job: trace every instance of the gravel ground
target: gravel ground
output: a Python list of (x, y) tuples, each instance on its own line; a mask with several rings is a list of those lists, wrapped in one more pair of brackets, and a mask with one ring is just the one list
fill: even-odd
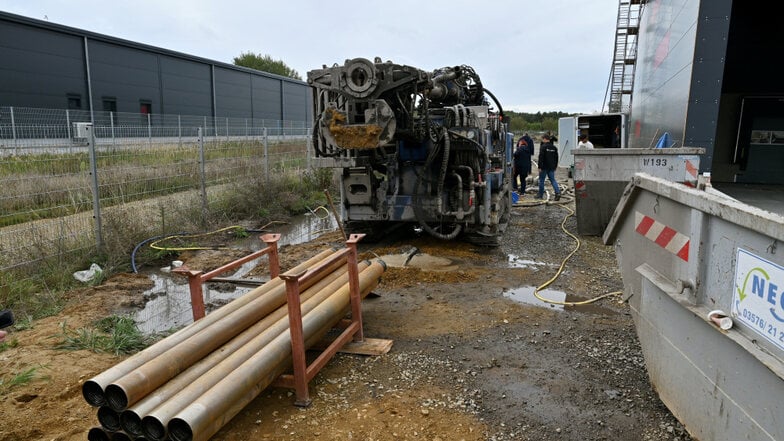
[[(416, 246), (420, 254), (449, 258), (452, 264), (437, 272), (439, 263), (420, 270), (412, 259), (408, 268), (389, 268), (376, 292), (381, 296), (363, 302), (366, 336), (391, 339), (395, 342), (390, 354), (374, 357), (338, 355), (311, 384), (313, 403), (308, 409), (293, 408), (291, 392), (275, 389), (265, 392), (217, 435), (215, 439), (438, 440), (691, 440), (687, 432), (663, 405), (651, 387), (627, 305), (614, 296), (586, 306), (560, 307), (531, 305), (531, 289), (550, 279), (576, 243), (560, 229), (567, 210), (554, 204), (516, 208), (500, 249), (477, 248), (461, 243), (442, 243), (426, 237), (398, 235), (381, 243), (362, 245), (367, 256), (404, 254)], [(568, 301), (581, 301), (623, 288), (612, 248), (603, 245), (597, 237), (582, 237), (581, 247), (549, 289), (565, 294)], [(570, 231), (577, 230), (573, 216), (565, 224)]]
[[(214, 436), (214, 440), (424, 440), (428, 441), (467, 440), (652, 440), (689, 441), (689, 435), (657, 397), (650, 384), (628, 306), (613, 296), (585, 306), (554, 306), (536, 303), (530, 292), (554, 276), (559, 266), (576, 244), (560, 229), (567, 210), (555, 204), (516, 207), (500, 248), (480, 248), (461, 242), (442, 242), (423, 236), (399, 234), (378, 244), (360, 244), (364, 257), (400, 255), (415, 247), (419, 252), (406, 267), (387, 269), (373, 296), (363, 303), (366, 336), (394, 340), (390, 353), (378, 356), (339, 354), (310, 383), (311, 407), (295, 408), (290, 390), (269, 388), (242, 410)], [(111, 301), (143, 291), (149, 282), (141, 278), (124, 277), (74, 295), (79, 308), (67, 308), (61, 316), (39, 322), (34, 330), (16, 333), (20, 346), (0, 354), (4, 368), (19, 370), (33, 363), (58, 367), (46, 369), (49, 376), (0, 396), (0, 441), (21, 439), (62, 440), (86, 439), (86, 431), (95, 424), (94, 410), (82, 402), (80, 383), (117, 362), (118, 357), (54, 350), (51, 336), (63, 320), (76, 325), (106, 313)], [(578, 302), (623, 288), (613, 250), (595, 237), (581, 237), (581, 246), (562, 273), (543, 294)], [(340, 241), (336, 232), (309, 244), (282, 248), (281, 257), (306, 255)], [(574, 217), (567, 219), (566, 228), (576, 232)], [(186, 264), (194, 266), (199, 256), (187, 256)], [(426, 256), (449, 259), (445, 263)], [(94, 308), (97, 301), (106, 308)]]

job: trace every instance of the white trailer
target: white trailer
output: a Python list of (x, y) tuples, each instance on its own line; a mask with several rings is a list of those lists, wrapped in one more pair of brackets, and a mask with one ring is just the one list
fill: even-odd
[[(558, 127), (559, 149), (559, 167), (571, 168), (574, 163), (572, 149), (576, 148), (580, 135), (587, 134), (589, 139), (593, 144), (595, 148), (627, 148), (626, 124), (627, 116), (621, 113), (604, 113), (602, 114), (580, 115), (560, 118)], [(613, 145), (615, 127), (619, 128), (620, 134), (617, 145)]]

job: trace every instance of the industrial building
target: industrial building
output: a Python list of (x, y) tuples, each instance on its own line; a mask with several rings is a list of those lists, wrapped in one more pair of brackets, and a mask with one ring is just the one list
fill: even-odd
[(639, 29), (636, 69), (631, 104), (629, 135), (629, 146), (635, 148), (651, 148), (665, 132), (676, 146), (701, 147), (706, 149), (700, 169), (712, 173), (713, 182), (731, 182), (755, 184), (784, 184), (784, 83), (780, 80), (779, 64), (773, 56), (779, 50), (782, 41), (777, 24), (778, 17), (756, 3), (727, 0), (700, 1), (674, 0), (645, 1)]
[(310, 89), (306, 82), (177, 52), (0, 11), (0, 102), (0, 106), (57, 109), (93, 112), (193, 115), (217, 118), (238, 118), (295, 121), (301, 121), (304, 128), (310, 125)]

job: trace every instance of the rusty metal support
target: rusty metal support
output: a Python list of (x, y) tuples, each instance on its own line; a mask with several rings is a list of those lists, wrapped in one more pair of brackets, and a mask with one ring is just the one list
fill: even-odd
[[(105, 388), (111, 383), (149, 361), (157, 357), (183, 341), (224, 318), (261, 296), (279, 287), (283, 293), (283, 279), (276, 278), (213, 312), (203, 319), (192, 323), (159, 342), (128, 358), (85, 382), (82, 387), (83, 396), (88, 404), (98, 407), (106, 404)], [(312, 266), (335, 253), (335, 249), (329, 249), (321, 252), (292, 269), (292, 271), (298, 271)]]
[[(165, 427), (170, 418), (223, 378), (227, 372), (231, 371), (288, 328), (287, 306), (281, 306), (277, 310), (244, 331), (236, 337), (168, 382), (122, 413), (120, 417), (123, 429), (134, 435), (144, 435), (151, 440), (163, 440), (166, 435)], [(344, 268), (339, 268), (304, 292), (302, 296), (305, 301), (303, 308), (308, 311), (315, 307), (329, 295), (348, 283), (348, 275)], [(360, 265), (363, 270), (370, 265), (363, 261)]]
[(364, 336), (361, 303), (359, 282), (358, 277), (357, 254), (357, 243), (366, 235), (362, 234), (352, 234), (347, 242), (347, 247), (350, 251), (347, 256), (347, 260), (350, 288), (350, 300), (352, 312), (352, 324), (356, 325), (356, 329), (351, 332), (354, 341), (364, 341)]
[[(255, 353), (237, 368), (225, 374), (222, 380), (207, 390), (169, 421), (168, 430), (170, 438), (175, 441), (206, 441), (291, 365), (291, 333), (285, 330), (271, 342)], [(350, 290), (347, 284), (338, 291), (331, 295), (303, 317), (303, 333), (307, 347), (316, 343), (350, 310)], [(362, 297), (375, 288), (385, 268), (383, 262), (375, 261), (365, 270), (360, 273), (359, 279)]]
[(266, 234), (260, 237), (260, 240), (267, 244), (265, 248), (233, 261), (208, 272), (190, 270), (185, 266), (174, 269), (173, 272), (185, 275), (188, 279), (191, 302), (194, 322), (205, 317), (205, 309), (203, 293), (203, 285), (204, 283), (225, 272), (235, 269), (248, 262), (268, 254), (269, 260), (270, 278), (273, 279), (277, 277), (279, 273), (279, 261), (278, 256), (277, 243), (281, 236), (280, 234)]
[(276, 385), (295, 388), (295, 406), (308, 407), (311, 403), (309, 396), (308, 385), (311, 379), (318, 373), (343, 345), (352, 339), (361, 342), (364, 338), (361, 310), (361, 300), (357, 261), (357, 243), (363, 238), (365, 234), (352, 234), (347, 242), (346, 249), (337, 253), (324, 262), (340, 259), (341, 263), (345, 259), (349, 278), (349, 301), (352, 313), (352, 322), (333, 343), (328, 346), (310, 366), (307, 366), (305, 342), (302, 326), (302, 313), (300, 307), (300, 283), (311, 277), (317, 277), (324, 269), (319, 267), (306, 271), (294, 272), (290, 271), (280, 276), (286, 283), (287, 302), (289, 315), (293, 371), (293, 375), (282, 375)]
[[(106, 399), (109, 406), (118, 411), (124, 410), (181, 372), (272, 312), (285, 303), (285, 286), (279, 286), (260, 296), (222, 320), (186, 339), (160, 356), (149, 361), (108, 385), (105, 390)], [(339, 261), (326, 266), (316, 265), (324, 269), (326, 275), (340, 267)], [(301, 286), (306, 289), (317, 283), (321, 279), (311, 278)]]
[(193, 320), (194, 322), (205, 317), (205, 308), (203, 292), (203, 281), (204, 272), (199, 270), (189, 270), (185, 267), (179, 267), (172, 271), (187, 276), (190, 296)]
[(306, 274), (304, 271), (296, 273), (287, 273), (280, 276), (286, 283), (287, 303), (291, 340), (294, 386), (296, 393), (295, 405), (303, 407), (308, 407), (311, 403), (308, 392), (308, 381), (305, 376), (307, 368), (305, 355), (304, 340), (302, 325), (302, 314), (300, 304), (300, 295), (299, 280)]

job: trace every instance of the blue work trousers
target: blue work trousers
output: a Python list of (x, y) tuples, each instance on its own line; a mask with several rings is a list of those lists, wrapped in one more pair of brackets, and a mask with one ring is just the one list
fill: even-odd
[(539, 170), (539, 184), (538, 197), (542, 198), (544, 194), (544, 189), (545, 177), (549, 178), (550, 181), (554, 189), (556, 195), (560, 194), (560, 189), (557, 182), (555, 178), (555, 170)]

